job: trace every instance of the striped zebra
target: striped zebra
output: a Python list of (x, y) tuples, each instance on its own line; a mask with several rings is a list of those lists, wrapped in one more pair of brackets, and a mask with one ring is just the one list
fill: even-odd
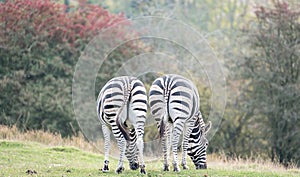
[[(134, 77), (122, 76), (114, 78), (107, 82), (100, 92), (97, 101), (97, 111), (98, 117), (101, 123), (104, 137), (104, 147), (105, 155), (103, 172), (109, 171), (108, 165), (109, 161), (110, 139), (110, 132), (112, 132), (117, 141), (120, 152), (120, 156), (116, 173), (121, 173), (124, 171), (123, 162), (124, 154), (129, 161), (129, 165), (132, 170), (137, 170), (140, 166), (140, 172), (146, 174), (143, 156), (143, 150), (144, 146), (143, 142), (144, 128), (147, 110), (147, 99), (146, 90), (142, 82)], [(140, 165), (139, 165), (137, 153), (139, 155)]]
[(205, 137), (211, 126), (210, 120), (206, 126), (204, 122), (199, 107), (199, 95), (197, 89), (191, 81), (181, 76), (173, 74), (169, 74), (158, 78), (153, 83), (149, 92), (149, 101), (152, 114), (157, 123), (162, 145), (164, 157), (164, 171), (169, 171), (169, 159), (170, 147), (172, 147), (173, 157), (173, 170), (179, 172), (177, 149), (181, 133), (183, 132), (182, 149), (183, 147), (182, 164), (183, 169), (188, 169), (186, 162), (187, 153), (190, 156), (197, 170), (207, 168), (206, 163), (206, 150), (208, 145), (208, 141)]

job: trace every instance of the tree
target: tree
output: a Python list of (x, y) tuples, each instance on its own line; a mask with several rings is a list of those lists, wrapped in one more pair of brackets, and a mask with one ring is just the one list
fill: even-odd
[(241, 85), (242, 91), (244, 95), (243, 103), (250, 106), (246, 110), (249, 114), (254, 113), (251, 119), (255, 120), (253, 132), (260, 131), (264, 134), (267, 141), (266, 148), (272, 161), (276, 161), (287, 166), (292, 162), (299, 163), (300, 157), (300, 143), (299, 139), (300, 135), (300, 91), (299, 93), (300, 85), (300, 27), (300, 13), (299, 8), (292, 9), (286, 1), (272, 1), (272, 8), (268, 8), (261, 6), (256, 7), (255, 13), (256, 17), (251, 28), (245, 30), (247, 37), (247, 41), (249, 44), (249, 50), (244, 58), (238, 62), (235, 68), (235, 73), (236, 77), (242, 80), (245, 85)]
[(80, 1), (78, 8), (75, 8), (66, 13), (67, 8), (64, 4), (60, 4), (50, 0), (8, 0), (4, 3), (0, 3), (0, 90), (0, 124), (10, 125), (17, 125), (21, 130), (40, 129), (53, 132), (61, 133), (62, 136), (70, 136), (76, 134), (79, 128), (75, 119), (72, 104), (72, 81), (75, 65), (80, 55), (86, 44), (102, 30), (126, 19), (122, 14), (118, 15), (112, 14), (107, 11), (100, 6), (87, 4), (84, 0)]

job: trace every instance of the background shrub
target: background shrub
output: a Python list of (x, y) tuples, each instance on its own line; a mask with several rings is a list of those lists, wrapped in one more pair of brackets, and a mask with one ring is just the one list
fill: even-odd
[(58, 132), (65, 136), (69, 136), (77, 133), (78, 129), (74, 116), (71, 99), (71, 87), (74, 68), (80, 53), (88, 42), (100, 31), (126, 19), (122, 14), (112, 14), (101, 7), (96, 5), (88, 4), (84, 1), (80, 1), (78, 6), (72, 8), (66, 13), (67, 6), (48, 0), (9, 0), (0, 4), (0, 58), (1, 62), (0, 69), (0, 105), (1, 109), (0, 116), (0, 124), (11, 125), (16, 124), (21, 130), (38, 129), (48, 130), (52, 132)]

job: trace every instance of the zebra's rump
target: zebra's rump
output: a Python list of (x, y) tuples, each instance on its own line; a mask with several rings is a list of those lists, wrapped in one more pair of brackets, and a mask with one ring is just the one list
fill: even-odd
[(107, 83), (102, 89), (99, 94), (97, 101), (98, 104), (97, 111), (100, 120), (100, 117), (104, 122), (109, 124), (116, 120), (115, 116), (119, 113), (122, 120), (121, 122), (125, 122), (125, 121), (132, 110), (137, 116), (144, 115), (147, 111), (147, 99), (145, 87), (141, 81), (134, 77), (124, 76), (114, 78), (107, 82)]
[(194, 115), (199, 108), (199, 95), (197, 90), (193, 83), (189, 80), (183, 77), (178, 75), (171, 74), (169, 75), (165, 75), (161, 77), (156, 79), (153, 83), (150, 89), (149, 96), (149, 102), (151, 109), (152, 116), (162, 118), (162, 115), (166, 114), (171, 118), (173, 122), (180, 118), (188, 119)]

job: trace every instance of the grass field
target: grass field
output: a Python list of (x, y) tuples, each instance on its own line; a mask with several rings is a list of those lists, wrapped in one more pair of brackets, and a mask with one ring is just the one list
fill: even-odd
[[(0, 176), (117, 176), (114, 172), (114, 168), (116, 168), (117, 161), (113, 158), (110, 164), (111, 172), (104, 174), (100, 171), (103, 163), (103, 155), (85, 151), (73, 147), (53, 146), (43, 145), (39, 143), (11, 141), (0, 141)], [(209, 166), (207, 170), (194, 170), (192, 165), (190, 163), (191, 170), (184, 170), (179, 173), (171, 172), (162, 172), (161, 169), (162, 164), (159, 160), (154, 162), (148, 162), (146, 168), (148, 174), (143, 176), (238, 176), (244, 177), (273, 176), (280, 176), (284, 177), (289, 176), (300, 176), (300, 170), (296, 169), (287, 170), (280, 167), (277, 168), (268, 164), (259, 164), (243, 162), (229, 163), (213, 161), (209, 162)], [(127, 163), (126, 163), (124, 173), (118, 176), (142, 176), (138, 171), (130, 171)]]
[(224, 158), (210, 155), (208, 161), (208, 170), (195, 170), (193, 165), (189, 162), (190, 170), (183, 170), (179, 173), (171, 172), (162, 172), (162, 162), (158, 161), (146, 162), (147, 175), (140, 175), (138, 171), (133, 171), (129, 170), (128, 163), (125, 163), (125, 171), (120, 175), (114, 173), (117, 163), (117, 159), (110, 159), (110, 172), (103, 174), (100, 170), (103, 164), (103, 156), (94, 149), (91, 145), (80, 138), (70, 139), (63, 139), (58, 136), (42, 132), (29, 132), (21, 134), (15, 129), (8, 129), (4, 127), (0, 127), (0, 176), (74, 176), (160, 176), (208, 176), (249, 177), (276, 176), (280, 177), (293, 176), (300, 176), (300, 169), (295, 168), (289, 169), (284, 168), (266, 161), (245, 161), (241, 160), (229, 161), (224, 160)]

